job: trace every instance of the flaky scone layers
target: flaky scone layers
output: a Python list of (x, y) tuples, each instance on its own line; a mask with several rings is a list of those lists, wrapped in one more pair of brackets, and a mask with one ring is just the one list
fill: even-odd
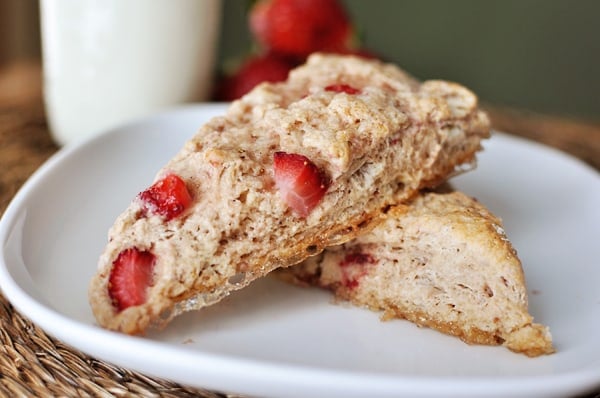
[(528, 297), (521, 262), (503, 230), (501, 221), (475, 200), (459, 192), (449, 193), (426, 193), (417, 197), (405, 210), (395, 209), (384, 222), (371, 231), (344, 245), (329, 248), (319, 255), (293, 267), (277, 272), (280, 277), (296, 283), (314, 285), (332, 290), (337, 298), (377, 311), (383, 311), (382, 319), (400, 318), (456, 336), (471, 344), (503, 345), (511, 350), (531, 356), (554, 353), (551, 336), (547, 327), (534, 323), (528, 311)]
[[(460, 85), (443, 81), (417, 82), (395, 66), (355, 57), (315, 54), (302, 66), (291, 72), (287, 82), (260, 85), (240, 100), (234, 102), (223, 116), (209, 120), (157, 174), (155, 187), (135, 198), (110, 229), (107, 245), (99, 260), (98, 269), (90, 284), (89, 299), (99, 326), (132, 334), (144, 332), (149, 326), (162, 326), (177, 314), (209, 305), (278, 267), (287, 267), (318, 253), (328, 246), (344, 243), (372, 227), (389, 207), (407, 200), (422, 187), (439, 183), (463, 164), (472, 162), (481, 140), (489, 135), (489, 123), (485, 114), (478, 110), (476, 96)], [(155, 202), (175, 190), (175, 212), (165, 211)], [(303, 159), (307, 169), (296, 175), (286, 159)], [(318, 204), (299, 210), (294, 201), (300, 196)], [(305, 191), (321, 188), (322, 198)], [(179, 179), (190, 195), (183, 194), (175, 179)], [(142, 262), (144, 270), (131, 263)], [(322, 183), (313, 188), (315, 178)]]

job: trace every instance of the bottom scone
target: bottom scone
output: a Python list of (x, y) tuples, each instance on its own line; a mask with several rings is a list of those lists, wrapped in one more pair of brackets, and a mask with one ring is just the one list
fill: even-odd
[(554, 352), (548, 327), (535, 323), (528, 311), (528, 299), (523, 271), (516, 252), (503, 231), (501, 221), (475, 200), (459, 192), (445, 193), (430, 192), (417, 197), (404, 213), (400, 212), (391, 216), (373, 231), (346, 244), (332, 248), (296, 266), (278, 271), (281, 277), (292, 282), (323, 287), (333, 291), (336, 297), (370, 309), (383, 312), (382, 319), (401, 318), (458, 337), (470, 344), (502, 345), (513, 351), (531, 356), (537, 356)]

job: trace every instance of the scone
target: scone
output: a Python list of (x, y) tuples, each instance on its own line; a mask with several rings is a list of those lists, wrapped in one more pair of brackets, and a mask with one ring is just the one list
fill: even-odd
[(461, 85), (442, 81), (419, 83), (395, 66), (355, 57), (315, 54), (302, 66), (291, 72), (287, 82), (260, 85), (241, 99), (231, 104), (224, 116), (212, 119), (157, 173), (154, 183), (135, 198), (110, 229), (108, 239), (89, 289), (91, 307), (99, 326), (132, 334), (142, 333), (150, 326), (162, 326), (179, 313), (209, 305), (278, 267), (290, 266), (322, 251), (325, 247), (346, 242), (372, 227), (391, 206), (409, 199), (420, 188), (438, 183), (466, 164), (473, 162), (481, 140), (489, 135), (489, 119), (478, 109), (476, 96)]
[(283, 278), (297, 283), (320, 286), (332, 290), (337, 298), (350, 301), (354, 304), (382, 312), (382, 319), (400, 318), (456, 336), (471, 344), (503, 345), (513, 351), (533, 356), (554, 352), (549, 328), (534, 322), (528, 311), (528, 298), (524, 276), (519, 257), (504, 233), (501, 221), (475, 200), (461, 193), (438, 193), (430, 192), (419, 196), (410, 204), (407, 211), (397, 211), (369, 233), (338, 247), (330, 248), (298, 265), (277, 272)]

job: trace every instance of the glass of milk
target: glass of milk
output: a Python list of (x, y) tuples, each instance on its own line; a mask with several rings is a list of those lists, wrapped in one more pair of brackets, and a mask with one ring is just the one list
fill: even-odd
[(56, 143), (63, 145), (82, 139), (112, 127), (179, 103), (208, 100), (212, 84), (220, 23), (221, 5), (220, 0), (40, 0), (44, 82), (44, 97), (51, 133)]

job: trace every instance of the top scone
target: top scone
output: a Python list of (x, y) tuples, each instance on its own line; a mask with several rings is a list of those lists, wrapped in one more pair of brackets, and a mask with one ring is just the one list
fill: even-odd
[(355, 57), (315, 54), (302, 66), (292, 71), (286, 82), (260, 85), (240, 100), (233, 103), (224, 116), (211, 119), (158, 174), (154, 184), (135, 198), (109, 231), (109, 240), (90, 285), (89, 296), (94, 315), (101, 326), (128, 333), (142, 333), (150, 326), (162, 326), (178, 313), (209, 305), (276, 268), (293, 265), (331, 245), (342, 243), (373, 227), (389, 207), (407, 200), (421, 188), (441, 182), (463, 165), (473, 162), (481, 140), (489, 135), (489, 123), (485, 114), (478, 110), (476, 96), (460, 85), (443, 81), (418, 82), (393, 65)]

